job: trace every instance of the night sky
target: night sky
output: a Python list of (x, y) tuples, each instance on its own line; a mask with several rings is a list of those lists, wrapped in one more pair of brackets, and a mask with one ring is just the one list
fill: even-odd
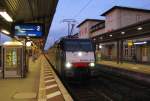
[[(113, 7), (114, 6), (121, 6), (132, 7), (139, 8), (150, 9), (150, 0), (59, 0), (59, 4), (58, 2), (56, 13), (55, 13), (51, 28), (50, 29), (48, 39), (46, 44), (45, 49), (47, 49), (57, 40), (61, 37), (67, 35), (67, 23), (65, 23), (64, 24), (63, 19), (75, 19), (77, 21), (76, 24), (77, 25), (83, 21), (84, 20), (88, 18), (93, 19), (103, 19), (105, 18), (100, 16), (100, 15), (107, 10)], [(75, 29), (74, 32), (75, 33), (79, 30), (77, 29)]]

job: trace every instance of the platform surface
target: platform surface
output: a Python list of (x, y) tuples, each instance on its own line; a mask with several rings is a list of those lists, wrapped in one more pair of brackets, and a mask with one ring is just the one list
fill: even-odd
[(29, 60), (29, 73), (28, 73), (26, 78), (14, 78), (0, 79), (0, 101), (37, 101), (37, 97), (39, 84), (40, 71), (41, 61), (41, 56), (39, 56), (37, 60), (34, 62), (33, 62), (31, 57)]
[(142, 64), (132, 63), (128, 63), (126, 62), (117, 64), (117, 62), (115, 61), (107, 61), (101, 60), (103, 61), (99, 61), (98, 64), (106, 65), (107, 67), (107, 65), (111, 67), (123, 69), (136, 72), (147, 74), (150, 74), (150, 65), (148, 65), (144, 64), (146, 65)]
[[(37, 59), (36, 61), (33, 61), (31, 57), (29, 60), (29, 73), (27, 73), (27, 77), (23, 78), (14, 78), (0, 79), (0, 91), (1, 89), (0, 96), (0, 101), (72, 101), (72, 99), (70, 95), (67, 91), (50, 65), (44, 56), (44, 55), (41, 54)], [(41, 96), (43, 97), (40, 97)]]

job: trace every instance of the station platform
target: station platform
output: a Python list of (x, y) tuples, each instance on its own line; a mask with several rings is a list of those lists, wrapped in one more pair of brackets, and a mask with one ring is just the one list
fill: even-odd
[(36, 61), (32, 61), (32, 58), (29, 59), (29, 73), (27, 73), (27, 77), (23, 78), (14, 78), (0, 79), (0, 90), (1, 88), (0, 99), (2, 101), (72, 101), (72, 99), (71, 97), (59, 79), (51, 67), (48, 63), (44, 55), (40, 55), (37, 59)]
[(106, 61), (102, 60), (97, 63), (99, 64), (106, 65), (116, 68), (118, 68), (131, 71), (138, 72), (139, 73), (150, 74), (150, 65), (139, 64), (135, 63), (129, 63), (125, 62), (117, 64), (117, 62), (115, 61)]
[(136, 82), (146, 86), (149, 86), (150, 84), (150, 65), (138, 64), (127, 63), (123, 63), (117, 64), (117, 62), (113, 61), (106, 61), (102, 60), (98, 62), (97, 62), (100, 68), (99, 68), (101, 73), (102, 72), (108, 73), (108, 75), (111, 74), (109, 75), (114, 75), (118, 77), (122, 77), (127, 79), (133, 82)]

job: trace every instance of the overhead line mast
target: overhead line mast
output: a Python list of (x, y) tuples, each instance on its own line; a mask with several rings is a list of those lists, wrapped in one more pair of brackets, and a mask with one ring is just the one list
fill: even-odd
[(66, 22), (68, 25), (68, 36), (71, 36), (73, 32), (74, 27), (76, 23), (76, 20), (74, 19), (64, 19), (63, 22)]

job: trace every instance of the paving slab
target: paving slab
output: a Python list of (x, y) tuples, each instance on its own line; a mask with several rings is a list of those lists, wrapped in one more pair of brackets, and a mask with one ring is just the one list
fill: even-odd
[(37, 97), (39, 84), (40, 71), (41, 59), (43, 57), (39, 56), (37, 60), (34, 63), (30, 57), (29, 62), (29, 74), (28, 72), (27, 77), (23, 78), (12, 78), (4, 79), (0, 79), (0, 91), (1, 89), (0, 96), (0, 101), (37, 101)]

